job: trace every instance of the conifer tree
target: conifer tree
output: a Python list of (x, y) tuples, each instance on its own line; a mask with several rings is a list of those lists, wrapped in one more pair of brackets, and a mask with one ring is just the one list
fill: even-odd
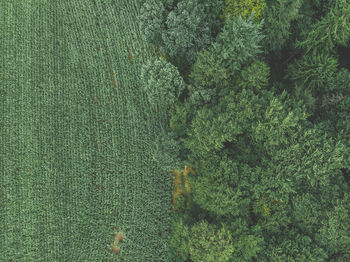
[(225, 2), (225, 6), (223, 10), (222, 18), (226, 19), (227, 15), (230, 14), (233, 16), (236, 16), (241, 15), (243, 19), (245, 19), (253, 12), (255, 13), (254, 20), (254, 22), (258, 23), (261, 21), (264, 9), (266, 6), (265, 0), (226, 0)]
[(180, 142), (176, 138), (174, 133), (170, 131), (170, 132), (163, 129), (159, 133), (154, 142), (153, 141), (154, 149), (152, 155), (154, 160), (159, 164), (160, 168), (166, 171), (169, 171), (175, 168), (178, 168), (182, 165), (180, 156), (181, 148)]
[(266, 0), (266, 6), (264, 9), (264, 21), (263, 34), (267, 36), (263, 42), (264, 49), (265, 55), (271, 51), (276, 52), (280, 52), (291, 34), (290, 30), (291, 26), (291, 23), (301, 17), (299, 13), (299, 10), (302, 4), (303, 0)]
[(221, 229), (216, 229), (215, 225), (210, 225), (206, 220), (202, 220), (192, 226), (190, 230), (189, 243), (189, 249), (190, 257), (193, 262), (199, 262), (203, 261), (212, 262), (229, 262), (234, 251), (233, 242), (232, 236), (230, 231), (226, 228), (225, 224), (222, 224)]
[(205, 49), (199, 52), (195, 63), (192, 68), (189, 78), (190, 84), (194, 86), (197, 91), (199, 88), (208, 89), (223, 88), (227, 88), (229, 84), (228, 75), (227, 69), (220, 64), (220, 60), (217, 57), (212, 46), (207, 49)]
[(333, 56), (327, 53), (317, 54), (314, 52), (313, 54), (305, 55), (288, 66), (287, 71), (285, 78), (293, 81), (306, 89), (309, 89), (316, 92), (313, 93), (322, 93), (328, 80), (334, 76), (339, 65), (337, 59)]
[(232, 17), (228, 14), (224, 27), (220, 33), (219, 33), (213, 46), (214, 52), (221, 63), (222, 67), (227, 68), (230, 74), (232, 75), (241, 68), (242, 64), (250, 61), (263, 51), (260, 50), (260, 42), (264, 37), (260, 31), (264, 21), (263, 20), (258, 24), (253, 23), (254, 14), (252, 12), (251, 15), (244, 21), (240, 15), (237, 17)]
[(240, 75), (240, 80), (238, 81), (238, 85), (240, 89), (249, 88), (254, 88), (257, 92), (262, 90), (266, 88), (268, 85), (269, 80), (270, 76), (270, 70), (269, 66), (265, 63), (261, 61), (254, 61), (253, 63), (246, 67), (241, 70)]
[(165, 24), (167, 13), (162, 2), (155, 0), (146, 0), (142, 6), (141, 5), (140, 14), (138, 17), (139, 24), (140, 26), (140, 30), (144, 37), (145, 37), (146, 41), (156, 46), (162, 44), (162, 34), (165, 30)]
[(180, 1), (174, 9), (167, 15), (166, 24), (167, 30), (161, 34), (164, 42), (164, 48), (169, 56), (174, 59), (181, 59), (186, 61), (190, 64), (193, 64), (196, 58), (196, 54), (199, 50), (208, 46), (212, 41), (210, 29), (207, 22), (204, 7), (198, 0), (192, 0), (188, 1)]
[(309, 53), (311, 50), (315, 54), (331, 53), (337, 44), (347, 46), (347, 42), (350, 37), (350, 5), (349, 1), (345, 0), (339, 0), (335, 6), (330, 10), (328, 14), (319, 21), (312, 26), (311, 32), (304, 31), (302, 35), (302, 40), (297, 40), (294, 47), (304, 50), (305, 54)]
[(168, 109), (171, 104), (177, 100), (185, 88), (185, 84), (183, 80), (176, 67), (170, 63), (159, 58), (152, 58), (142, 65), (141, 72), (141, 78), (143, 82), (143, 86), (142, 87), (148, 97), (148, 99), (152, 108), (158, 106), (164, 111)]

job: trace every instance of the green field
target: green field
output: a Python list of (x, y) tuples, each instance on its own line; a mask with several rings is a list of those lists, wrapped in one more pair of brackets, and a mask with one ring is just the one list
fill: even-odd
[[(151, 56), (139, 34), (136, 18), (140, 6), (129, 0), (94, 0), (62, 1), (32, 0), (22, 1), (2, 0), (0, 4), (0, 43), (1, 47), (0, 154), (1, 182), (0, 209), (0, 261), (122, 261), (126, 262), (149, 261), (165, 262), (171, 215), (170, 211), (172, 190), (171, 176), (162, 171), (153, 159), (151, 143), (166, 123), (165, 115), (153, 112), (141, 87), (140, 72), (141, 62)], [(125, 241), (117, 245), (122, 251), (118, 254), (110, 253), (116, 225), (125, 236)], [(130, 61), (128, 47), (132, 56)]]

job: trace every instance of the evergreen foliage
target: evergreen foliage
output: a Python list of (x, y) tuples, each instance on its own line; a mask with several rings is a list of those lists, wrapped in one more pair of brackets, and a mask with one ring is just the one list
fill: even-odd
[(329, 78), (324, 90), (326, 92), (341, 92), (345, 94), (350, 94), (350, 71), (344, 68), (340, 68), (340, 69), (336, 74), (334, 77)]
[(254, 15), (253, 13), (244, 21), (241, 16), (235, 17), (228, 15), (224, 27), (220, 33), (219, 33), (213, 46), (214, 52), (218, 58), (222, 66), (228, 70), (230, 74), (232, 74), (240, 69), (243, 63), (247, 63), (250, 59), (254, 58), (263, 51), (260, 50), (260, 41), (265, 37), (261, 34), (260, 30), (263, 24), (263, 20), (258, 24), (254, 24), (252, 20)]
[(230, 230), (233, 232), (234, 252), (231, 257), (231, 261), (237, 261), (241, 262), (250, 261), (259, 261), (261, 256), (259, 254), (265, 247), (264, 239), (261, 232), (259, 226), (252, 226), (251, 229), (247, 222), (241, 218), (236, 218), (231, 220), (228, 223)]
[(229, 87), (229, 74), (227, 69), (223, 67), (213, 51), (213, 46), (208, 49), (203, 50), (198, 53), (197, 60), (193, 66), (191, 72), (189, 76), (189, 82), (191, 83), (188, 87), (189, 91), (189, 95), (191, 104), (198, 107), (208, 103), (215, 103), (217, 96), (218, 90)]
[(294, 21), (301, 17), (299, 13), (299, 10), (302, 4), (303, 0), (266, 0), (266, 6), (264, 10), (264, 21), (263, 34), (266, 36), (263, 44), (265, 53), (266, 55), (270, 52), (280, 52), (288, 40), (291, 33), (290, 30), (292, 21)]
[(213, 103), (215, 98), (217, 97), (217, 93), (215, 89), (207, 89), (200, 87), (200, 86), (195, 89), (190, 85), (188, 87), (191, 94), (189, 100), (190, 104), (194, 107), (200, 107), (206, 104)]
[[(166, 52), (174, 57), (171, 62), (178, 66), (181, 73), (186, 75), (187, 91), (177, 102), (173, 98), (168, 112), (171, 134), (180, 141), (183, 161), (193, 166), (196, 171), (196, 176), (188, 176), (187, 185), (191, 190), (191, 200), (189, 205), (181, 179), (177, 178), (176, 204), (179, 208), (174, 212), (169, 254), (171, 261), (347, 261), (350, 257), (350, 208), (348, 191), (350, 187), (350, 74), (348, 70), (340, 67), (336, 50), (338, 45), (346, 45), (350, 35), (349, 0), (331, 1), (276, 0), (256, 1), (217, 1), (198, 0), (194, 1), (171, 1), (171, 7), (165, 7), (172, 14), (174, 23), (179, 16), (183, 20), (179, 25), (187, 23), (185, 17), (190, 21), (196, 16), (199, 22), (204, 14), (213, 13), (204, 25), (205, 33), (216, 40), (203, 41), (201, 47), (189, 38), (181, 44), (168, 40)], [(190, 34), (190, 30), (173, 29), (173, 39)], [(190, 61), (182, 62), (185, 53), (191, 57)], [(201, 34), (195, 29), (193, 34), (194, 38)], [(195, 22), (191, 30), (200, 25)], [(184, 43), (193, 43), (191, 48)], [(274, 60), (266, 56), (273, 54)], [(193, 9), (192, 16), (187, 9)]]
[(162, 34), (165, 30), (166, 11), (164, 6), (161, 1), (153, 0), (146, 0), (142, 6), (140, 10), (140, 14), (138, 17), (140, 30), (147, 42), (148, 42), (156, 46), (162, 43)]
[(193, 116), (194, 112), (189, 101), (185, 101), (184, 103), (178, 102), (173, 103), (169, 109), (168, 111), (169, 121), (169, 126), (172, 131), (179, 137), (183, 136), (187, 133), (187, 129), (190, 123)]
[(252, 88), (258, 92), (266, 88), (268, 85), (269, 80), (270, 76), (270, 70), (269, 66), (265, 63), (260, 61), (254, 61), (252, 64), (246, 67), (241, 70), (241, 77), (239, 81), (238, 82), (239, 89)]
[(189, 247), (190, 257), (193, 262), (199, 262), (203, 261), (212, 262), (227, 262), (230, 260), (230, 256), (233, 254), (234, 250), (232, 242), (233, 242), (231, 232), (225, 228), (225, 224), (218, 230), (214, 225), (208, 224), (207, 220), (201, 220), (201, 221), (193, 225), (190, 230)]
[(158, 58), (151, 58), (146, 62), (142, 65), (141, 72), (141, 78), (144, 83), (142, 87), (148, 97), (151, 107), (154, 108), (159, 105), (162, 110), (167, 110), (171, 103), (176, 101), (179, 97), (185, 88), (185, 84), (183, 80), (176, 67), (168, 62)]
[(330, 10), (328, 14), (319, 21), (312, 26), (311, 32), (305, 31), (303, 32), (302, 37), (303, 40), (297, 40), (294, 47), (304, 50), (306, 54), (313, 50), (313, 54), (328, 53), (332, 52), (337, 44), (347, 46), (347, 42), (350, 37), (350, 3), (346, 0), (341, 0), (337, 2), (335, 7)]
[(182, 164), (180, 154), (181, 150), (181, 146), (174, 133), (168, 132), (163, 129), (158, 135), (154, 141), (153, 144), (155, 148), (153, 155), (154, 160), (158, 163), (161, 168), (166, 171), (169, 171), (175, 168), (179, 168)]
[(226, 19), (227, 15), (229, 14), (232, 16), (236, 16), (240, 15), (245, 19), (253, 12), (255, 13), (254, 20), (255, 23), (259, 23), (262, 19), (263, 11), (266, 6), (265, 0), (238, 0), (240, 1), (234, 0), (226, 0), (225, 2), (225, 6), (223, 10), (222, 18)]
[(350, 207), (349, 203), (349, 193), (345, 192), (343, 196), (336, 199), (334, 205), (330, 210), (326, 212), (326, 219), (321, 222), (321, 227), (319, 230), (319, 234), (317, 234), (317, 240), (324, 248), (332, 258), (342, 261), (341, 259), (350, 259), (350, 251), (348, 248), (350, 245), (350, 234), (349, 230), (350, 226), (350, 218), (349, 211)]
[(193, 64), (196, 58), (197, 51), (208, 46), (212, 41), (210, 29), (207, 22), (204, 7), (198, 0), (192, 0), (188, 1), (180, 1), (174, 9), (168, 14), (166, 21), (167, 30), (161, 34), (164, 42), (164, 48), (169, 56), (172, 58), (179, 57), (191, 64)]
[(225, 0), (200, 0), (200, 3), (202, 3), (204, 7), (204, 11), (206, 15), (206, 20), (208, 21), (208, 25), (210, 29), (213, 39), (215, 39), (217, 35), (220, 31), (224, 23), (224, 21), (221, 16), (223, 8), (224, 8), (225, 4)]
[(285, 78), (291, 80), (295, 83), (298, 84), (306, 89), (310, 89), (319, 93), (324, 91), (327, 81), (334, 76), (339, 65), (337, 59), (333, 56), (327, 53), (320, 55), (315, 54), (311, 55), (305, 55), (288, 66), (287, 71)]
[(168, 257), (169, 261), (179, 262), (186, 261), (189, 257), (190, 252), (189, 251), (189, 246), (188, 244), (190, 233), (189, 227), (184, 223), (183, 218), (175, 215), (172, 222), (172, 232), (170, 236), (169, 242), (169, 246)]
[(313, 0), (312, 3), (314, 7), (318, 14), (318, 18), (323, 17), (329, 12), (332, 7), (334, 7), (334, 6), (337, 1), (331, 0)]
[(189, 76), (189, 80), (192, 85), (198, 90), (199, 88), (204, 89), (211, 89), (228, 87), (228, 83), (229, 79), (227, 69), (223, 66), (221, 64), (214, 51), (213, 47), (203, 50), (198, 53), (197, 59), (191, 70), (191, 72)]

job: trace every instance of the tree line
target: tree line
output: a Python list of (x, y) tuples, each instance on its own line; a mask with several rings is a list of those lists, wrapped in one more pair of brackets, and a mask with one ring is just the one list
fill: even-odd
[[(150, 105), (166, 112), (168, 117), (168, 129), (159, 135), (154, 156), (165, 171), (182, 170), (186, 165), (194, 168), (195, 175), (189, 174), (186, 178), (191, 186), (190, 194), (176, 194), (177, 207), (173, 213), (168, 259), (176, 262), (226, 261), (350, 261), (350, 90), (350, 69), (345, 54), (350, 54), (350, 0), (144, 0), (138, 19), (143, 38), (156, 50), (155, 55), (142, 66), (141, 77)], [(178, 181), (177, 192), (182, 192)]]

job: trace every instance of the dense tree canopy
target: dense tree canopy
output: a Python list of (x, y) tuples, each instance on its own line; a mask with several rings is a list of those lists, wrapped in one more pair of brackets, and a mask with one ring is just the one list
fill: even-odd
[(350, 4), (348, 0), (339, 0), (334, 8), (330, 9), (329, 13), (323, 18), (312, 26), (311, 32), (304, 31), (302, 35), (304, 39), (301, 41), (297, 40), (295, 44), (296, 47), (305, 50), (305, 54), (311, 51), (314, 51), (314, 54), (325, 53), (331, 52), (334, 48), (336, 44), (346, 45), (348, 39), (350, 35)]
[(174, 9), (168, 14), (166, 21), (167, 30), (161, 34), (164, 42), (164, 47), (169, 56), (173, 58), (178, 56), (192, 64), (195, 60), (197, 51), (209, 45), (211, 41), (211, 33), (206, 18), (203, 5), (197, 0), (192, 0), (188, 1), (180, 1)]
[[(169, 260), (179, 262), (226, 261), (350, 261), (350, 204), (349, 200), (350, 180), (350, 70), (346, 65), (344, 54), (350, 53), (350, 0), (329, 1), (323, 0), (271, 0), (261, 1), (247, 0), (235, 1), (225, 0), (170, 1), (163, 0), (163, 6), (170, 15), (157, 28), (163, 32), (166, 54), (178, 58), (171, 61), (183, 76), (184, 85), (177, 81), (161, 81), (157, 79), (178, 78), (173, 68), (166, 78), (154, 74), (147, 87), (155, 86), (172, 94), (166, 99), (169, 128), (169, 135), (163, 134), (158, 147), (158, 162), (165, 167), (172, 167), (177, 159), (194, 167), (196, 174), (188, 177), (191, 188), (189, 205), (185, 205), (184, 196), (178, 198), (178, 209), (173, 213), (172, 232), (169, 241)], [(202, 17), (213, 11), (206, 23)], [(164, 60), (156, 71), (167, 67)], [(175, 90), (184, 90), (181, 97)], [(191, 62), (180, 63), (189, 57)]]
[(302, 4), (302, 0), (268, 0), (264, 9), (264, 26), (263, 31), (266, 36), (264, 43), (265, 54), (270, 51), (278, 52), (282, 49), (289, 37), (291, 33), (290, 29), (292, 21), (294, 21), (300, 18), (299, 10)]
[(139, 20), (140, 30), (143, 35), (148, 42), (157, 46), (162, 43), (162, 34), (165, 30), (166, 9), (161, 1), (153, 0), (146, 0), (142, 6), (140, 12)]
[(164, 110), (168, 109), (171, 103), (176, 101), (179, 97), (185, 88), (185, 84), (183, 80), (176, 67), (166, 61), (162, 59), (156, 58), (152, 58), (145, 63), (142, 67), (141, 72), (141, 78), (143, 82), (143, 88), (148, 97), (151, 107), (154, 108), (158, 106)]
[(253, 11), (255, 13), (254, 20), (256, 22), (260, 22), (262, 18), (263, 11), (266, 5), (265, 0), (226, 0), (225, 2), (225, 6), (223, 10), (223, 14), (222, 17), (226, 18), (228, 14), (235, 16), (241, 15), (241, 16), (246, 19)]
[(222, 66), (231, 72), (234, 72), (240, 69), (242, 64), (248, 61), (260, 53), (261, 53), (259, 42), (265, 37), (260, 32), (263, 22), (256, 24), (252, 21), (254, 14), (252, 13), (245, 21), (240, 15), (237, 17), (233, 17), (229, 14), (227, 18), (225, 24), (222, 30), (218, 35), (213, 46), (214, 51), (220, 61)]

